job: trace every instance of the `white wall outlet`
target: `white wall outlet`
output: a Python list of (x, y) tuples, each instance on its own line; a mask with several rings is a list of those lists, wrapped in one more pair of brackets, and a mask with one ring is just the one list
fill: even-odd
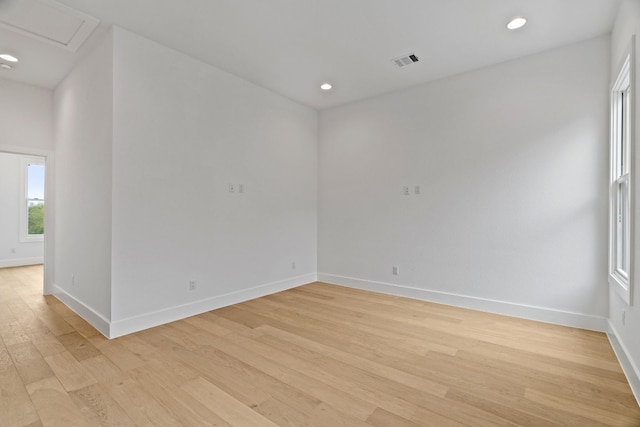
[(410, 195), (409, 186), (403, 186), (403, 193), (405, 196), (409, 196)]
[(189, 291), (195, 291), (197, 287), (197, 282), (194, 280), (190, 280), (189, 283)]
[(235, 184), (231, 183), (229, 185), (229, 191), (230, 193), (234, 193), (235, 191)]
[(399, 275), (399, 266), (393, 266), (392, 269), (392, 274), (395, 275)]

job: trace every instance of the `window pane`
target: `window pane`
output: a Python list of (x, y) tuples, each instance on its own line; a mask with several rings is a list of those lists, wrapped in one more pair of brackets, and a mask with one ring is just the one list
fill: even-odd
[(620, 175), (623, 175), (629, 172), (629, 130), (630, 98), (628, 90), (621, 92), (621, 114), (620, 147), (621, 155), (620, 153), (621, 170)]
[(27, 172), (27, 199), (35, 199), (44, 200), (44, 184), (45, 166), (40, 164), (29, 164)]
[(40, 201), (36, 201), (30, 200), (28, 203), (28, 235), (39, 235), (44, 234), (44, 202)]
[(40, 164), (29, 164), (27, 168), (27, 198), (28, 220), (28, 235), (40, 235), (44, 234), (44, 186), (45, 166)]
[(635, 61), (632, 53), (635, 47), (629, 47), (617, 77), (612, 86), (611, 90), (610, 165), (610, 198), (609, 275), (609, 283), (624, 300), (627, 304), (631, 304), (631, 274), (633, 258), (632, 254), (633, 240), (630, 233), (632, 214), (630, 207), (632, 203), (631, 197), (635, 190), (631, 188), (631, 161), (634, 156), (634, 142), (632, 138), (635, 122), (631, 109), (635, 102), (635, 90), (631, 85), (631, 66)]
[(630, 229), (629, 192), (629, 183), (627, 179), (617, 184), (617, 215), (616, 232), (617, 236), (616, 255), (616, 269), (628, 277), (630, 262), (630, 249), (629, 233)]
[(618, 140), (619, 148), (619, 162), (618, 166), (620, 171), (618, 177), (625, 173), (625, 159), (626, 155), (625, 138), (626, 119), (625, 115), (626, 107), (626, 97), (624, 92), (620, 92), (620, 125), (619, 142)]

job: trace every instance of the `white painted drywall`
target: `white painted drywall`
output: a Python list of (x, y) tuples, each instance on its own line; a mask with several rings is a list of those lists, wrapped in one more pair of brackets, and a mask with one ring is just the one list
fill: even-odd
[[(636, 39), (636, 44), (635, 105), (636, 109), (635, 120), (636, 127), (635, 142), (635, 176), (633, 180), (635, 199), (635, 233), (634, 240), (635, 244), (634, 267), (633, 299), (632, 306), (628, 306), (612, 288), (610, 291), (610, 322), (635, 371), (636, 383), (640, 383), (640, 286), (638, 276), (640, 269), (640, 181), (638, 177), (640, 170), (640, 103), (637, 98), (640, 94), (640, 53), (637, 48), (640, 39)], [(623, 56), (631, 41), (632, 34), (640, 38), (640, 0), (623, 0), (612, 34), (612, 45), (611, 68), (612, 77), (617, 75)], [(625, 324), (622, 323), (623, 310), (626, 317)], [(636, 396), (640, 399), (640, 395)]]
[[(317, 112), (185, 55), (116, 27), (114, 34), (113, 232), (112, 269), (113, 321), (123, 321), (274, 283), (282, 283), (315, 274), (317, 255)], [(189, 292), (189, 280), (196, 280), (197, 290)], [(235, 184), (235, 193), (229, 193), (229, 184)]]
[(101, 44), (83, 59), (56, 89), (54, 95), (54, 134), (56, 157), (55, 240), (55, 286), (101, 318), (109, 319), (111, 311), (111, 214), (112, 144), (113, 122), (112, 112), (113, 86), (112, 36), (108, 35)]
[(21, 191), (22, 156), (14, 154), (0, 152), (0, 268), (36, 264), (42, 264), (44, 257), (44, 241), (34, 242), (20, 242), (20, 227), (21, 203), (25, 194)]
[[(400, 292), (410, 289), (470, 297), (491, 304), (496, 301), (569, 314), (578, 314), (604, 322), (608, 312), (608, 294), (606, 286), (607, 250), (608, 97), (610, 38), (603, 37), (321, 112), (319, 122), (319, 276), (343, 283), (389, 284)], [(393, 265), (399, 266), (399, 276), (392, 275)], [(403, 195), (403, 186), (409, 186), (410, 196)]]
[(51, 90), (28, 85), (0, 78), (0, 128), (2, 132), (0, 139), (0, 147), (11, 146), (28, 149), (53, 150), (52, 118), (53, 112), (53, 94)]

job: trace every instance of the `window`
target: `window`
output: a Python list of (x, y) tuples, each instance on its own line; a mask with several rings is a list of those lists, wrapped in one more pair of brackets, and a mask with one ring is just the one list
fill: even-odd
[(22, 242), (38, 241), (42, 241), (44, 236), (44, 225), (45, 203), (44, 193), (45, 173), (44, 159), (39, 158), (25, 157), (21, 163), (22, 167), (22, 185), (20, 234)]
[(632, 264), (633, 247), (632, 242), (633, 220), (632, 176), (633, 170), (633, 153), (634, 149), (633, 138), (634, 133), (633, 66), (634, 59), (632, 54), (634, 45), (634, 40), (626, 54), (618, 75), (612, 86), (611, 93), (610, 184), (609, 278), (610, 283), (627, 303), (631, 304)]

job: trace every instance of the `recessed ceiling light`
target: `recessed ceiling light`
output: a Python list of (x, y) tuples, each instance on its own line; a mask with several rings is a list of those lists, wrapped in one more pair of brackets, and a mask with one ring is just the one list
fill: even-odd
[(328, 83), (324, 83), (319, 87), (323, 90), (327, 91), (331, 89), (332, 89), (332, 85)]
[(0, 63), (0, 69), (9, 70), (13, 69), (12, 68), (11, 65), (3, 63)]
[(510, 30), (514, 30), (522, 27), (527, 23), (527, 19), (524, 17), (518, 17), (514, 18), (508, 23), (506, 27)]
[(0, 54), (0, 59), (10, 62), (18, 62), (18, 58), (15, 57), (15, 56), (8, 54)]

